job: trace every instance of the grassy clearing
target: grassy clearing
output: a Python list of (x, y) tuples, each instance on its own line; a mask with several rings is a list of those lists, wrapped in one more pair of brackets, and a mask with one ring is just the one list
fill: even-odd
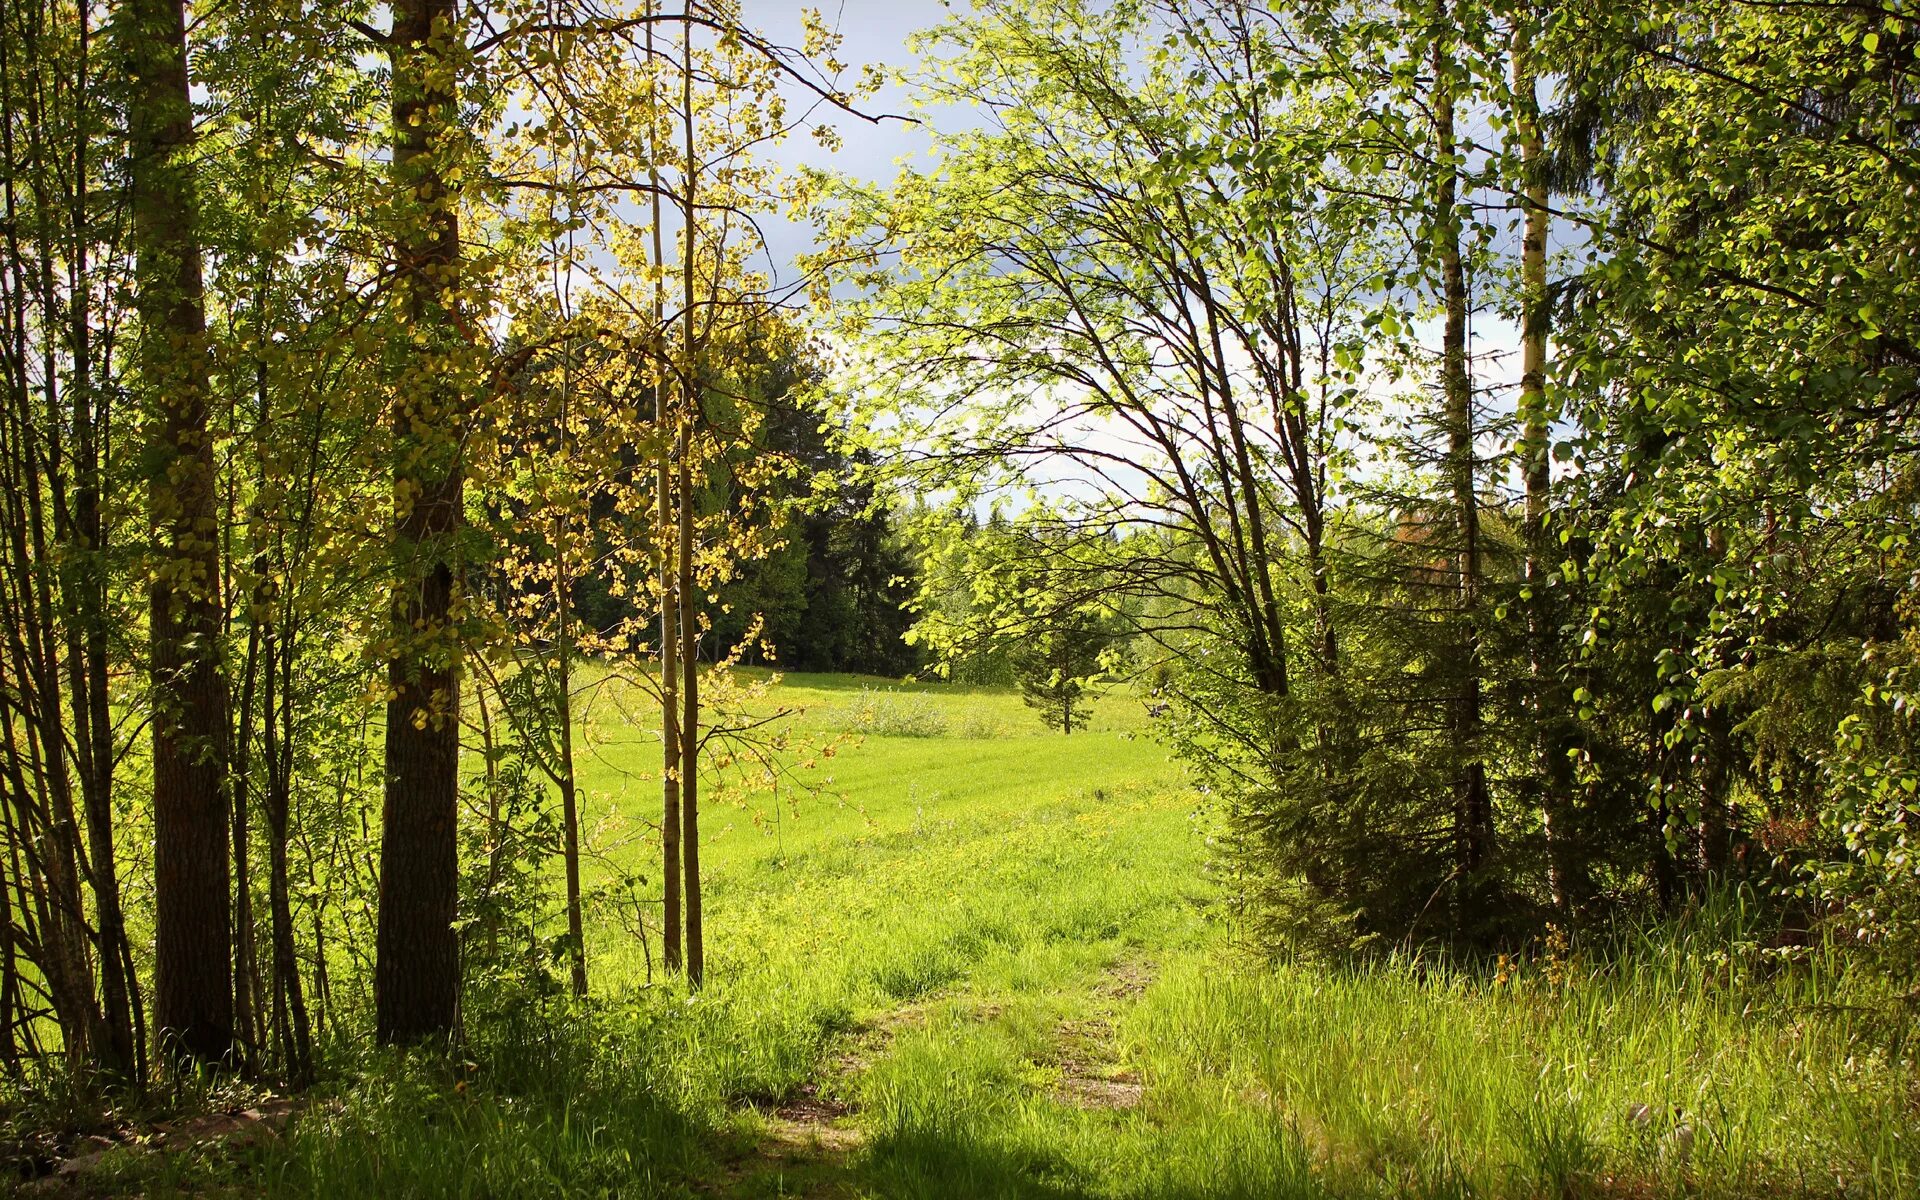
[[(1089, 734), (1048, 735), (1008, 692), (899, 689), (876, 724), (870, 682), (800, 677), (786, 694), (818, 733), (864, 724), (867, 737), (831, 760), (832, 792), (790, 807), (719, 809), (707, 825), (712, 984), (696, 998), (671, 985), (647, 986), (645, 955), (610, 922), (591, 937), (597, 1002), (585, 1012), (527, 1001), (475, 1019), (470, 1063), (335, 1056), (340, 1081), (278, 1138), (163, 1155), (119, 1152), (89, 1178), (99, 1190), (299, 1196), (1161, 1197), (1912, 1196), (1920, 1186), (1920, 1089), (1900, 1050), (1900, 1002), (1822, 955), (1793, 961), (1747, 948), (1738, 909), (1713, 910), (1653, 939), (1471, 974), (1424, 961), (1362, 971), (1293, 964), (1260, 969), (1235, 959), (1211, 912), (1191, 799), (1123, 696), (1104, 700)], [(597, 708), (592, 794), (603, 833), (625, 807), (651, 803), (652, 741), (618, 724)], [(610, 838), (608, 853), (652, 854), (642, 840)]]

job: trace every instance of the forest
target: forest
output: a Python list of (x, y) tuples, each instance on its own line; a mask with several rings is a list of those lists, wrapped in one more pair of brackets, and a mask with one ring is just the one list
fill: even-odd
[(849, 0), (7, 0), (0, 10), (0, 1195), (1605, 1200), (1920, 1195), (1920, 202), (1920, 21), (1898, 0)]

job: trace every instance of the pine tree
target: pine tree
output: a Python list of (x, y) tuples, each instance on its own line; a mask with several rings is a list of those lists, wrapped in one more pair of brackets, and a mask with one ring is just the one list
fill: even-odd
[(1047, 727), (1070, 736), (1077, 728), (1084, 729), (1091, 710), (1092, 680), (1102, 672), (1104, 657), (1117, 639), (1110, 623), (1097, 612), (1074, 607), (1044, 619), (1035, 630), (1017, 641), (1009, 656), (1024, 703), (1036, 710)]

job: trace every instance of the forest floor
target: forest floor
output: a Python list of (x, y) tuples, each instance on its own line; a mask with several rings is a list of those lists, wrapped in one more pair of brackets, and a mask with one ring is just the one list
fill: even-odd
[(621, 877), (657, 853), (642, 834), (655, 744), (621, 714), (628, 703), (611, 686), (585, 715), (599, 922), (588, 938), (597, 1001), (583, 1010), (556, 999), (474, 1009), (467, 1062), (333, 1049), (331, 1078), (280, 1131), (153, 1150), (113, 1147), (42, 1194), (496, 1197), (633, 1196), (910, 1200), (1119, 1198), (1833, 1196), (1920, 1195), (1920, 1092), (1896, 1017), (1912, 1008), (1825, 955), (1776, 961), (1746, 940), (1737, 904), (1698, 912), (1653, 934), (1552, 951), (1482, 972), (1422, 960), (1358, 968), (1250, 961), (1210, 878), (1205, 812), (1126, 694), (1103, 699), (1087, 731), (1049, 734), (1010, 692), (801, 676), (782, 685), (802, 734), (859, 737), (817, 760), (812, 794), (715, 800), (704, 827), (709, 983), (696, 995), (661, 979), (650, 948), (612, 916)]

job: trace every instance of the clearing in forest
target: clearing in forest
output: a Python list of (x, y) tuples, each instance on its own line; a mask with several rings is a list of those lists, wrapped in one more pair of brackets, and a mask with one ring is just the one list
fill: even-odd
[[(1205, 810), (1146, 729), (1139, 701), (1123, 693), (1102, 699), (1086, 732), (1049, 734), (1010, 691), (801, 676), (782, 685), (803, 730), (858, 733), (819, 772), (832, 787), (783, 807), (714, 807), (708, 823), (710, 982), (697, 996), (648, 978), (640, 942), (611, 920), (589, 930), (596, 1001), (583, 1013), (560, 999), (490, 1017), (465, 1066), (368, 1061), (274, 1136), (102, 1154), (51, 1192), (331, 1196), (799, 1196), (918, 1200), (973, 1198), (1899, 1196), (1919, 1177), (1908, 1133), (1915, 1086), (1896, 1064), (1850, 1052), (1872, 1034), (1856, 1011), (1830, 1002), (1838, 968), (1814, 964), (1763, 979), (1709, 966), (1735, 917), (1706, 913), (1607, 962), (1566, 951), (1481, 974), (1418, 962), (1349, 969), (1253, 963), (1241, 953), (1209, 864)], [(623, 805), (651, 804), (654, 742), (624, 735), (610, 704), (590, 709), (592, 824), (603, 848), (602, 881), (650, 861), (654, 844), (622, 836)]]

